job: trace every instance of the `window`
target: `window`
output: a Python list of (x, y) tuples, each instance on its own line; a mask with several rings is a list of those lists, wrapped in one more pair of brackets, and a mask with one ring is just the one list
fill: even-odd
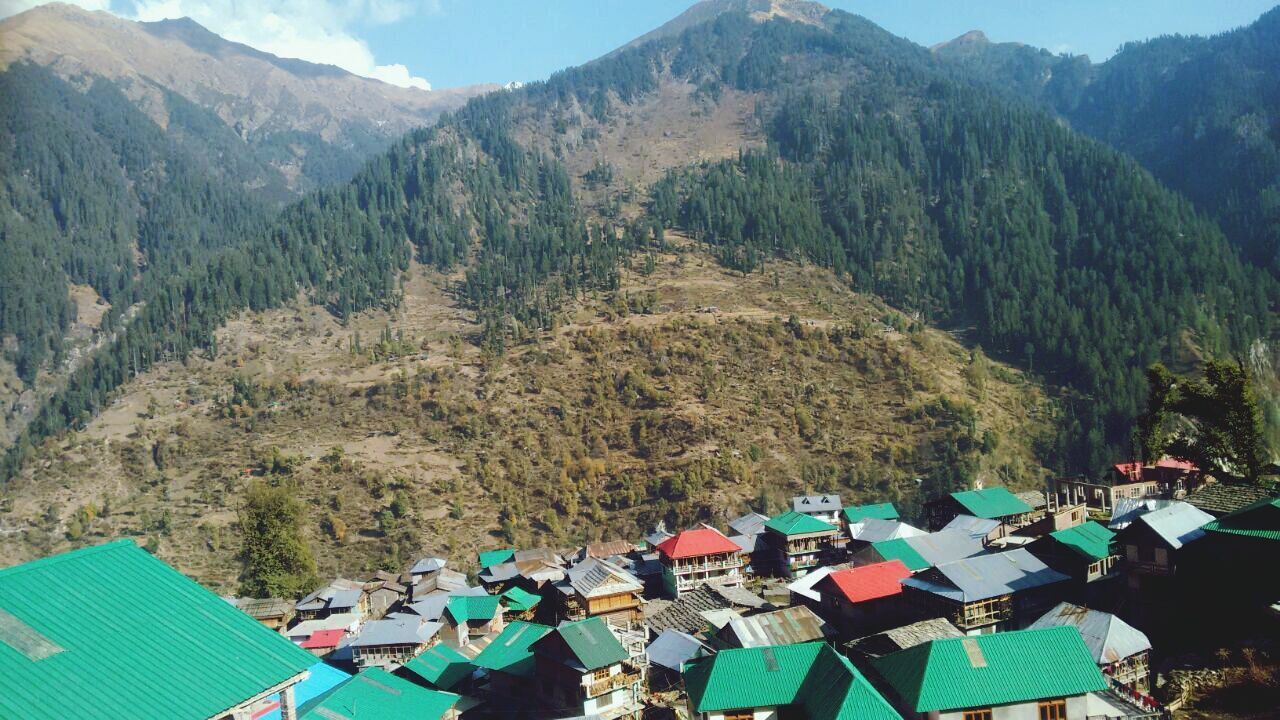
[(1039, 703), (1039, 720), (1067, 720), (1067, 707), (1065, 699), (1044, 700)]
[(992, 720), (992, 710), (989, 708), (983, 709), (967, 710), (963, 712), (962, 720)]
[(724, 714), (724, 720), (754, 720), (754, 711), (750, 709), (743, 710), (736, 710), (726, 711)]

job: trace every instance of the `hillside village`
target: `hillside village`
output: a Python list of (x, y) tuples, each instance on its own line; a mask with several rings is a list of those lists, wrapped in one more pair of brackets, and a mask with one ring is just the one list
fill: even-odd
[[(1153, 464), (1117, 464), (1099, 479), (1055, 479), (1042, 494), (989, 487), (953, 493), (929, 502), (919, 522), (907, 522), (892, 503), (845, 506), (838, 495), (799, 496), (774, 518), (751, 512), (721, 527), (657, 528), (645, 538), (619, 538), (575, 548), (492, 548), (473, 558), (423, 557), (402, 572), (334, 580), (300, 598), (217, 597), (125, 539), (0, 570), (0, 717), (76, 717), (302, 719), (677, 718), (682, 720), (1151, 719), (1176, 717), (1207, 681), (1187, 669), (1211, 647), (1235, 646), (1247, 667), (1210, 673), (1213, 683), (1264, 693), (1256, 708), (1280, 698), (1273, 645), (1280, 616), (1280, 575), (1274, 572), (1280, 533), (1280, 497), (1261, 486), (1218, 483), (1189, 463), (1167, 459)], [(1218, 651), (1225, 669), (1231, 652)]]

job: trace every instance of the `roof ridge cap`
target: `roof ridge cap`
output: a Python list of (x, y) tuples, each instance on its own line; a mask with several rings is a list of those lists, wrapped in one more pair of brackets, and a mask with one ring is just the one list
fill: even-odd
[(131, 538), (121, 538), (101, 544), (76, 549), (0, 569), (0, 578), (6, 577), (56, 564), (60, 562), (98, 553), (130, 546), (139, 547)]

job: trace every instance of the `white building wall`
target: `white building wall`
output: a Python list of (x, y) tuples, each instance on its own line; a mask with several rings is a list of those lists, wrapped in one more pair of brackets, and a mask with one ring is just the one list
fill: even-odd
[[(755, 708), (754, 720), (778, 720), (778, 708), (774, 706)], [(710, 713), (704, 713), (705, 720), (724, 720), (724, 712), (712, 712)]]
[[(992, 707), (992, 720), (1040, 720), (1038, 700), (1029, 702)], [(1072, 720), (1078, 718), (1083, 720), (1087, 717), (1086, 706), (1086, 696), (1080, 695), (1067, 698), (1067, 719)], [(963, 710), (938, 713), (930, 713), (926, 716), (931, 720), (963, 720)]]

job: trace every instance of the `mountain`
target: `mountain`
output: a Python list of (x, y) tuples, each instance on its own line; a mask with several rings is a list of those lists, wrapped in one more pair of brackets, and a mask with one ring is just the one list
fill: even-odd
[(1170, 36), (1124, 45), (1116, 55), (1100, 65), (1088, 65), (1083, 57), (1056, 56), (1030, 47), (957, 40), (934, 49), (937, 56), (1053, 110), (1077, 129), (1134, 156), (1166, 184), (1184, 194), (1219, 221), (1225, 231), (1253, 262), (1280, 273), (1280, 113), (1280, 11), (1278, 7), (1247, 26), (1211, 37)]
[[(41, 408), (5, 460), (19, 508), (7, 521), (49, 542), (79, 541), (109, 494), (115, 526), (219, 549), (246, 474), (297, 485), (327, 541), (360, 545), (363, 537), (395, 538), (379, 547), (417, 548), (407, 516), (429, 519), (448, 544), (479, 526), (511, 542), (598, 534), (607, 512), (638, 529), (660, 519), (680, 526), (749, 503), (765, 507), (779, 487), (895, 497), (907, 507), (975, 482), (1039, 488), (1046, 473), (1098, 469), (1129, 452), (1133, 418), (1143, 408), (1149, 362), (1246, 355), (1273, 332), (1274, 278), (1240, 261), (1219, 228), (1129, 157), (854, 14), (778, 2), (704, 5), (682, 26), (540, 82), (475, 98), (433, 126), (412, 131), (345, 182), (309, 194), (260, 227), (213, 246), (140, 291), (126, 329), (79, 367)], [(71, 479), (79, 474), (99, 478), (81, 491)]]
[(173, 112), (168, 96), (176, 95), (214, 115), (252, 149), (254, 155), (279, 174), (269, 180), (292, 194), (348, 178), (367, 156), (382, 150), (411, 128), (429, 124), (443, 112), (460, 106), (468, 97), (497, 88), (491, 85), (428, 91), (399, 87), (354, 75), (333, 66), (280, 58), (219, 37), (188, 18), (147, 23), (129, 21), (104, 12), (91, 12), (72, 5), (54, 3), (43, 5), (0, 22), (0, 71), (20, 61), (49, 67), (61, 78), (103, 77), (111, 81), (162, 129), (170, 126)]

